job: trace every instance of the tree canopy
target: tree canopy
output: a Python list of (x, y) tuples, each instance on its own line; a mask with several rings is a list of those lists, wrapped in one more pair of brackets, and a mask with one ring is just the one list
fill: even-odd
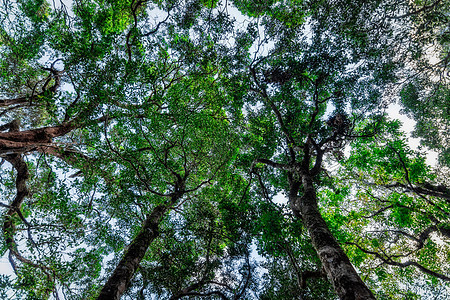
[[(0, 275), (0, 295), (6, 299), (432, 299), (446, 299), (450, 293), (450, 270), (449, 99), (449, 0), (421, 1), (273, 0), (269, 1), (145, 0), (75, 0), (71, 2), (39, 0), (13, 0), (0, 3), (0, 175), (2, 236), (0, 240), (1, 255), (15, 273)], [(408, 134), (401, 131), (401, 122), (390, 118), (389, 107), (396, 102), (416, 124), (413, 133), (423, 144), (417, 149), (411, 147)], [(436, 150), (440, 161), (434, 166), (426, 165), (426, 154)]]

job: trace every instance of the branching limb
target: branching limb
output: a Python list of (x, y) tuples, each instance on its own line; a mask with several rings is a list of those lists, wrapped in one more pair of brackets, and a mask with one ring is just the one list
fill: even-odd
[(105, 124), (104, 135), (105, 135), (105, 139), (108, 145), (109, 149), (121, 159), (129, 164), (135, 172), (135, 173), (139, 180), (145, 187), (147, 191), (156, 195), (163, 197), (169, 197), (172, 195), (170, 194), (164, 194), (157, 191), (151, 188), (148, 182), (148, 179), (143, 177), (139, 168), (140, 166), (141, 165), (136, 166), (134, 162), (130, 158), (126, 157), (117, 150), (116, 149), (111, 143), (108, 137), (108, 135), (106, 131), (107, 124)]
[(280, 112), (276, 106), (270, 99), (269, 95), (268, 95), (266, 90), (260, 83), (258, 79), (256, 74), (256, 70), (252, 67), (250, 67), (250, 70), (255, 83), (256, 84), (258, 88), (257, 92), (261, 95), (266, 102), (274, 113), (276, 117), (282, 131), (286, 137), (287, 141), (288, 141), (288, 145), (291, 144), (291, 148), (295, 146), (295, 142), (294, 140), (287, 129), (284, 123), (284, 121)]
[(399, 152), (393, 147), (392, 146), (388, 146), (397, 156), (405, 172), (405, 179), (407, 182), (412, 191), (413, 191), (421, 198), (434, 207), (435, 207), (446, 215), (450, 217), (450, 214), (446, 212), (446, 211), (424, 196), (418, 191), (412, 183), (410, 179), (409, 172), (408, 168), (403, 158)]
[(385, 264), (393, 266), (396, 266), (404, 268), (409, 266), (413, 266), (420, 270), (422, 272), (440, 279), (450, 282), (450, 277), (447, 276), (443, 274), (433, 271), (414, 261), (409, 260), (409, 261), (402, 262), (398, 262), (387, 256), (379, 253), (379, 252), (369, 250), (362, 247), (359, 244), (351, 242), (347, 242), (347, 244), (356, 246), (357, 248), (365, 253), (373, 255), (379, 259)]
[[(419, 209), (414, 207), (410, 207), (399, 203), (394, 204), (398, 207), (404, 208), (409, 210), (417, 212), (425, 216), (430, 220), (436, 224), (439, 224), (440, 222), (434, 215), (424, 210)], [(388, 200), (385, 200), (378, 197), (367, 191), (366, 192), (369, 196), (375, 200), (380, 201), (378, 202), (386, 204), (388, 203), (392, 203)]]
[(443, 185), (433, 185), (429, 183), (425, 183), (422, 185), (412, 184), (412, 188), (410, 184), (406, 184), (398, 182), (393, 183), (389, 184), (379, 184), (371, 182), (365, 181), (364, 180), (364, 184), (371, 186), (380, 186), (388, 189), (397, 188), (403, 188), (405, 192), (411, 192), (416, 194), (418, 193), (424, 195), (436, 197), (441, 198), (446, 200), (450, 200), (450, 189)]
[[(9, 251), (9, 260), (14, 271), (17, 273), (17, 266), (13, 259), (16, 259), (22, 263), (40, 269), (44, 273), (49, 281), (54, 281), (53, 270), (45, 265), (38, 264), (22, 256), (18, 249), (17, 244), (14, 238), (16, 231), (16, 225), (13, 216), (18, 215), (28, 228), (29, 237), (32, 243), (35, 244), (31, 236), (30, 225), (21, 213), (21, 205), (25, 199), (30, 193), (26, 185), (26, 183), (30, 176), (27, 165), (22, 156), (17, 154), (8, 155), (5, 159), (13, 165), (17, 172), (16, 179), (16, 196), (10, 205), (6, 213), (6, 217), (2, 229), (6, 244)], [(50, 290), (46, 292), (49, 294), (53, 291)]]
[(388, 230), (386, 231), (397, 233), (395, 234), (400, 234), (416, 242), (416, 250), (421, 250), (424, 246), (425, 242), (433, 232), (438, 232), (442, 235), (450, 239), (450, 229), (448, 229), (446, 225), (442, 224), (437, 226), (433, 225), (428, 227), (420, 233), (418, 237), (414, 235), (408, 233), (402, 230)]

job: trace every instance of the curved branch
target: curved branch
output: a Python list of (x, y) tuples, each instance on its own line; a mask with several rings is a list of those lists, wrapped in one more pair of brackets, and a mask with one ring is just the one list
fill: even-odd
[(443, 224), (437, 225), (439, 226), (433, 225), (428, 227), (420, 233), (418, 237), (401, 230), (387, 230), (387, 231), (396, 233), (401, 234), (416, 242), (417, 243), (416, 248), (416, 250), (419, 250), (423, 248), (425, 242), (433, 232), (438, 232), (442, 235), (448, 238), (450, 238), (450, 230)]
[[(44, 96), (49, 92), (52, 94), (56, 93), (56, 92), (60, 86), (61, 82), (61, 77), (64, 71), (59, 71), (54, 68), (56, 62), (60, 61), (60, 58), (52, 63), (51, 68), (42, 68), (50, 73), (46, 78), (39, 81), (36, 85), (43, 81), (44, 79), (45, 82), (40, 93), (35, 93), (36, 86), (35, 87), (30, 95), (28, 95), (16, 98), (6, 99), (0, 99), (0, 107), (8, 107), (12, 105), (21, 104), (25, 104), (32, 105), (32, 102)], [(49, 84), (52, 78), (55, 80), (53, 85), (49, 87)]]
[(179, 297), (172, 299), (180, 299), (181, 297), (188, 296), (192, 296), (207, 297), (215, 295), (219, 296), (221, 299), (226, 300), (230, 300), (225, 294), (219, 291), (212, 291), (210, 292), (203, 293), (197, 292), (192, 292), (186, 293)]
[[(413, 211), (417, 212), (425, 216), (430, 219), (430, 220), (436, 224), (438, 224), (441, 222), (434, 216), (435, 215), (423, 210), (413, 207), (409, 207), (409, 206), (398, 203), (396, 203), (395, 206), (400, 207)], [(368, 191), (365, 192), (372, 198), (380, 202), (381, 203), (392, 203), (388, 200), (384, 200), (374, 195)]]
[(379, 259), (384, 263), (388, 265), (402, 267), (414, 266), (418, 269), (424, 273), (428, 274), (443, 280), (446, 281), (450, 282), (450, 277), (447, 276), (443, 274), (433, 271), (414, 261), (407, 261), (402, 263), (400, 262), (395, 261), (388, 257), (386, 257), (375, 251), (373, 251), (363, 248), (359, 245), (356, 243), (351, 242), (347, 242), (347, 244), (356, 246), (359, 250), (363, 251), (364, 253), (373, 255)]
[(262, 87), (257, 78), (256, 71), (253, 67), (249, 67), (253, 78), (259, 90), (256, 92), (259, 92), (264, 99), (269, 105), (271, 109), (274, 113), (276, 117), (282, 131), (286, 137), (287, 141), (288, 139), (288, 144), (289, 144), (293, 145), (290, 148), (294, 147), (295, 143), (294, 139), (292, 138), (287, 129), (284, 123), (282, 116), (280, 112), (273, 102), (270, 99), (265, 89), (265, 88)]
[(393, 205), (389, 205), (381, 208), (377, 211), (368, 216), (361, 216), (362, 218), (371, 219), (375, 216), (380, 214), (389, 209), (393, 208), (395, 206)]
[[(250, 280), (252, 276), (252, 271), (249, 259), (249, 253), (250, 252), (246, 251), (246, 264), (248, 268), (247, 275), (245, 278), (245, 283), (243, 278), (242, 281), (244, 283), (241, 289), (240, 287), (240, 292), (233, 297), (233, 300), (237, 300), (241, 298), (244, 294), (247, 289), (250, 282)], [(240, 283), (239, 286), (241, 285)]]
[(443, 185), (438, 185), (438, 186), (430, 184), (431, 183), (426, 183), (422, 186), (424, 187), (415, 185), (414, 187), (414, 191), (430, 196), (438, 197), (443, 199), (450, 200), (450, 189)]
[[(30, 193), (26, 185), (26, 183), (30, 176), (27, 165), (22, 156), (18, 154), (14, 154), (12, 155), (7, 155), (5, 159), (13, 165), (17, 172), (16, 179), (16, 195), (14, 199), (7, 210), (5, 219), (2, 230), (9, 253), (9, 261), (14, 271), (17, 272), (17, 267), (14, 261), (14, 258), (23, 263), (39, 269), (44, 273), (49, 281), (54, 281), (54, 276), (52, 276), (53, 270), (47, 266), (36, 263), (22, 256), (18, 249), (17, 244), (14, 238), (16, 231), (16, 226), (13, 216), (18, 215), (27, 227), (30, 240), (34, 245), (34, 242), (31, 237), (30, 229), (30, 225), (23, 216), (20, 210), (23, 202)], [(47, 290), (45, 293), (50, 294), (53, 290)]]
[(10, 155), (5, 159), (11, 163), (17, 172), (16, 181), (16, 195), (14, 199), (10, 205), (6, 213), (6, 220), (3, 225), (3, 231), (8, 248), (14, 250), (18, 248), (13, 238), (15, 231), (15, 225), (12, 217), (17, 214), (25, 198), (25, 197), (29, 195), (29, 191), (26, 185), (26, 183), (30, 176), (27, 165), (23, 159), (20, 155)]
[(158, 23), (156, 27), (150, 31), (141, 35), (147, 37), (155, 33), (159, 30), (160, 26), (166, 23), (170, 16), (171, 9), (173, 8), (173, 5), (168, 9), (166, 18)]
[(443, 209), (432, 201), (422, 195), (414, 186), (410, 180), (409, 172), (405, 162), (398, 151), (394, 148), (392, 146), (388, 146), (397, 156), (400, 161), (405, 172), (405, 178), (412, 191), (421, 198), (431, 205), (435, 207), (446, 215), (450, 217), (450, 214), (448, 213)]
[(285, 250), (291, 263), (297, 278), (296, 277), (298, 286), (300, 289), (304, 289), (306, 285), (306, 281), (303, 280), (303, 275), (297, 262), (295, 258), (289, 243), (288, 243), (283, 240), (284, 241), (279, 243), (281, 247)]
[(450, 189), (443, 185), (433, 185), (427, 182), (422, 185), (418, 185), (412, 184), (413, 188), (408, 183), (408, 185), (398, 182), (393, 183), (389, 184), (377, 184), (370, 182), (365, 181), (364, 184), (371, 186), (379, 186), (387, 188), (395, 188), (400, 187), (405, 189), (405, 192), (411, 192), (417, 194), (417, 192), (423, 195), (431, 196), (441, 198), (446, 200), (450, 200)]

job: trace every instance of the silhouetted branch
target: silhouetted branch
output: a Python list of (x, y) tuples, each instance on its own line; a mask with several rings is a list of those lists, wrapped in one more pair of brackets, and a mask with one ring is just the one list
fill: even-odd
[(415, 267), (424, 273), (428, 274), (443, 280), (445, 281), (449, 281), (450, 283), (450, 277), (447, 276), (443, 274), (433, 271), (414, 261), (410, 261), (400, 262), (395, 261), (390, 257), (386, 257), (386, 256), (379, 253), (379, 252), (368, 250), (362, 247), (356, 243), (351, 242), (347, 242), (347, 244), (356, 246), (359, 250), (363, 251), (364, 253), (373, 255), (379, 259), (384, 263), (388, 265), (401, 267), (404, 268), (409, 266), (413, 266)]

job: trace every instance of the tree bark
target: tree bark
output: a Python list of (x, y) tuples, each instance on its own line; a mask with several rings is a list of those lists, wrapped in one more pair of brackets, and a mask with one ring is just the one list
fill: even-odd
[[(60, 137), (65, 135), (73, 130), (81, 127), (89, 121), (98, 123), (107, 121), (108, 119), (107, 115), (93, 120), (84, 120), (82, 123), (83, 116), (93, 109), (92, 107), (84, 112), (84, 114), (80, 114), (72, 120), (67, 122), (64, 122), (59, 125), (39, 128), (21, 131), (17, 128), (8, 132), (0, 132), (0, 153), (1, 155), (12, 154), (19, 154), (30, 151), (38, 150), (39, 147), (52, 145), (53, 141), (53, 138)], [(0, 126), (0, 131), (8, 129), (12, 126), (18, 127), (18, 121), (14, 120), (13, 122)]]
[(158, 226), (165, 213), (168, 209), (168, 205), (159, 205), (153, 209), (152, 213), (148, 215), (140, 232), (131, 243), (127, 251), (102, 289), (96, 300), (118, 300), (126, 290), (130, 282), (146, 252), (149, 246), (155, 238), (159, 235)]
[(317, 203), (317, 197), (314, 185), (311, 177), (303, 174), (302, 178), (303, 192), (303, 196), (293, 200), (301, 215), (302, 221), (310, 236), (313, 245), (321, 261), (328, 278), (333, 286), (335, 291), (341, 300), (365, 300), (376, 299), (372, 293), (364, 283), (352, 265), (349, 259), (334, 237), (320, 213)]
[(22, 155), (10, 155), (5, 159), (11, 163), (17, 172), (16, 181), (16, 195), (14, 199), (10, 205), (8, 210), (6, 214), (5, 220), (3, 226), (3, 231), (5, 238), (6, 244), (11, 251), (16, 251), (16, 244), (14, 240), (15, 228), (15, 222), (13, 218), (14, 215), (20, 213), (21, 206), (23, 202), (29, 193), (26, 183), (30, 176), (27, 165), (21, 156)]
[(52, 143), (53, 138), (65, 135), (77, 127), (72, 123), (64, 123), (58, 126), (38, 128), (36, 129), (21, 131), (0, 132), (0, 154), (4, 155), (7, 154), (18, 154), (33, 150), (40, 146), (46, 145)]

